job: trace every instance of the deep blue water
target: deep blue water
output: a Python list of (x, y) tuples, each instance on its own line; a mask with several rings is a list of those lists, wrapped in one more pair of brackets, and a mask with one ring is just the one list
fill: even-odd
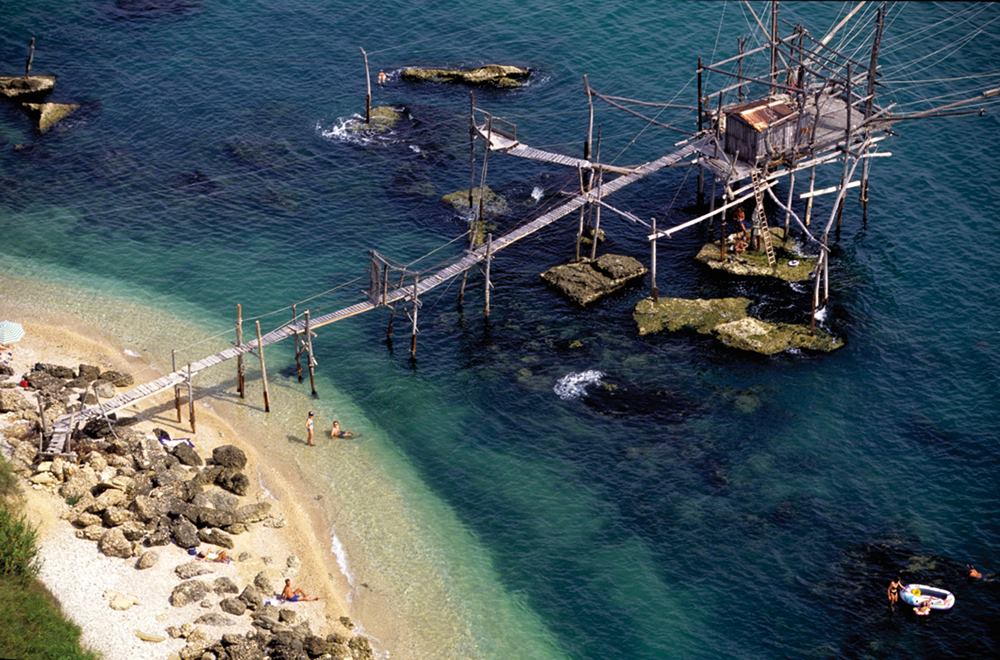
[[(493, 315), (481, 318), (481, 278), (474, 276), (464, 312), (456, 310), (454, 285), (431, 293), (423, 303), (418, 361), (409, 363), (405, 323), (398, 323), (395, 348), (384, 346), (385, 314), (372, 314), (335, 326), (317, 342), (323, 377), (355, 401), (490, 555), (504, 590), (525, 602), (569, 657), (978, 657), (1000, 654), (998, 582), (970, 583), (961, 574), (966, 561), (999, 572), (997, 401), (996, 224), (998, 121), (988, 116), (902, 123), (873, 166), (871, 220), (865, 229), (853, 195), (832, 261), (829, 329), (847, 338), (846, 348), (831, 355), (748, 356), (687, 334), (637, 337), (630, 310), (647, 292), (643, 284), (581, 312), (544, 287), (537, 273), (572, 255), (575, 219), (568, 219), (499, 256), (494, 263)], [(194, 306), (209, 329), (228, 326), (233, 301), (257, 314), (365, 275), (369, 248), (406, 262), (458, 236), (466, 226), (437, 197), (468, 185), (467, 88), (398, 82), (375, 90), (375, 102), (405, 106), (408, 117), (390, 138), (363, 145), (328, 134), (364, 105), (360, 47), (367, 48), (374, 71), (412, 64), (509, 62), (533, 67), (530, 85), (514, 91), (476, 90), (479, 105), (516, 122), (523, 142), (578, 155), (587, 121), (580, 75), (607, 94), (692, 103), (694, 58), (730, 55), (751, 20), (738, 3), (587, 3), (499, 2), (453, 6), (418, 3), (273, 3), (106, 2), (0, 4), (0, 59), (5, 73), (20, 70), (29, 33), (39, 36), (34, 70), (59, 74), (54, 100), (82, 102), (82, 109), (44, 137), (13, 104), (0, 104), (0, 250), (39, 266), (105, 276), (145, 302)], [(901, 109), (919, 109), (923, 98), (996, 86), (998, 6), (913, 3), (890, 7), (882, 74)], [(790, 288), (711, 276), (691, 259), (706, 235), (693, 228), (660, 247), (660, 293), (681, 296), (751, 295), (761, 315), (807, 321), (809, 295)], [(514, 226), (574, 187), (575, 173), (493, 155), (488, 181), (512, 203), (497, 231)], [(614, 196), (615, 206), (670, 222), (693, 218), (694, 174), (678, 168)], [(601, 108), (602, 152), (631, 164), (665, 152), (681, 136)], [(883, 588), (899, 569), (907, 580), (939, 584), (957, 593), (956, 609), (921, 620), (886, 608)], [(781, 15), (821, 36), (844, 8), (840, 3), (785, 3)], [(605, 213), (606, 249), (648, 259), (644, 232)], [(563, 401), (552, 390), (560, 377), (596, 369), (618, 388)], [(312, 303), (319, 313), (356, 300), (363, 281)], [(693, 115), (672, 111), (661, 118), (693, 128)], [(456, 243), (425, 262), (461, 253)], [(819, 218), (830, 214), (828, 196), (816, 204)], [(849, 51), (868, 38), (847, 33)]]

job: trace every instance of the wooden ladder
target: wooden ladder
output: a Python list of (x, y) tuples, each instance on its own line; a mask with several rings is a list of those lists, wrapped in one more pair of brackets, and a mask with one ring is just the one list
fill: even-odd
[[(751, 169), (751, 177), (753, 186), (756, 205), (753, 218), (753, 224), (762, 240), (769, 265), (772, 269), (776, 264), (776, 258), (772, 242), (772, 236), (767, 221), (764, 206), (763, 191), (766, 184), (764, 180), (766, 177), (761, 177), (762, 171), (755, 167)], [(766, 175), (766, 167), (761, 169)]]

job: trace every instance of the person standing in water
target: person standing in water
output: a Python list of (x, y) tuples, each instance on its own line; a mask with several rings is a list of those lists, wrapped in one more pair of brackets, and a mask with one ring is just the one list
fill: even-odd
[(306, 423), (307, 439), (307, 446), (314, 446), (314, 432), (315, 414), (312, 410), (308, 414)]
[(887, 596), (891, 605), (895, 605), (898, 601), (900, 592), (902, 589), (901, 579), (897, 576), (891, 581), (887, 591)]

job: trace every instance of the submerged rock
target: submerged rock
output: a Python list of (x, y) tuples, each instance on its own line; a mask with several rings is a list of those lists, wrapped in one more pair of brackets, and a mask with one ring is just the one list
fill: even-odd
[(619, 255), (605, 254), (596, 260), (575, 262), (553, 267), (541, 274), (543, 280), (557, 289), (576, 303), (582, 306), (589, 304), (621, 288), (631, 282), (644, 276), (647, 270), (639, 261), (631, 257)]
[(71, 114), (79, 108), (79, 104), (47, 103), (22, 103), (27, 110), (37, 114), (38, 126), (38, 130), (42, 133), (48, 132), (51, 128)]
[(42, 94), (52, 90), (56, 82), (56, 77), (53, 75), (37, 75), (28, 77), (18, 76), (0, 76), (0, 94), (8, 98), (15, 98)]
[(377, 106), (372, 108), (370, 124), (363, 121), (353, 122), (348, 124), (350, 130), (357, 132), (364, 131), (378, 133), (383, 133), (393, 129), (402, 117), (402, 109), (389, 106)]
[(739, 320), (721, 324), (715, 328), (715, 332), (720, 341), (730, 347), (770, 355), (776, 354), (792, 348), (797, 348), (815, 351), (831, 352), (844, 346), (844, 341), (820, 329), (812, 330), (804, 325), (781, 323), (772, 323), (751, 317), (747, 317)]
[(741, 296), (731, 298), (703, 299), (661, 298), (655, 302), (650, 298), (639, 300), (632, 314), (641, 336), (665, 330), (674, 331), (689, 329), (702, 334), (711, 334), (717, 325), (746, 317), (750, 300)]
[[(771, 228), (772, 242), (777, 260), (775, 266), (771, 267), (764, 251), (757, 252), (748, 250), (740, 254), (727, 253), (726, 259), (720, 259), (720, 250), (718, 241), (706, 243), (694, 258), (713, 269), (740, 276), (772, 277), (791, 282), (799, 282), (809, 280), (817, 262), (817, 258), (802, 256), (796, 252), (794, 239), (783, 239), (783, 229)], [(727, 243), (731, 243), (737, 234), (731, 234)]]
[[(472, 187), (473, 204), (470, 211), (475, 212), (478, 208), (481, 196), (483, 200), (484, 214), (493, 216), (505, 214), (509, 207), (506, 199), (493, 191), (489, 186)], [(469, 200), (469, 189), (463, 189), (442, 196), (442, 201), (451, 205), (458, 213), (470, 213)]]
[(490, 64), (469, 69), (455, 68), (411, 67), (404, 68), (400, 74), (403, 79), (414, 81), (447, 82), (454, 82), (475, 85), (488, 85), (507, 88), (519, 87), (530, 74), (531, 70), (511, 65)]

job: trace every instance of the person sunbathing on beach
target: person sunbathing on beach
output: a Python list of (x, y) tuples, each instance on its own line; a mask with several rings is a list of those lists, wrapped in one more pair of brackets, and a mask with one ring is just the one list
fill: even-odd
[(289, 602), (308, 601), (319, 600), (319, 597), (310, 597), (300, 588), (293, 589), (290, 582), (290, 579), (286, 579), (283, 590), (280, 597), (281, 599)]
[(340, 425), (339, 420), (334, 420), (331, 429), (330, 434), (331, 438), (350, 438), (354, 437), (354, 433), (351, 431), (342, 429)]
[(225, 550), (221, 550), (219, 551), (198, 551), (196, 555), (198, 559), (220, 563), (232, 563), (232, 558), (228, 556)]

